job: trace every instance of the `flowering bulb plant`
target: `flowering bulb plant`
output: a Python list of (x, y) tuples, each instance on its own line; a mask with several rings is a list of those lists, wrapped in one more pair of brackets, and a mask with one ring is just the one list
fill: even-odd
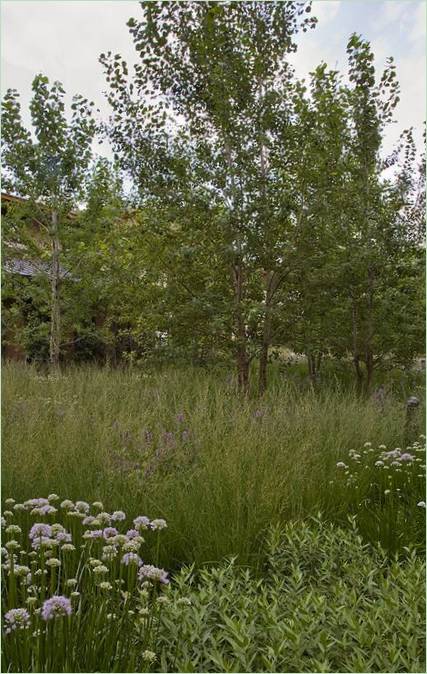
[[(372, 538), (378, 540), (389, 549), (397, 549), (400, 544), (405, 544), (404, 537), (422, 542), (425, 529), (425, 481), (426, 475), (425, 452), (425, 436), (421, 435), (417, 441), (404, 448), (397, 447), (389, 450), (384, 444), (374, 447), (371, 442), (366, 442), (359, 450), (351, 449), (336, 464), (336, 477), (329, 482), (333, 487), (334, 497), (347, 506), (347, 512), (355, 515), (365, 531), (371, 528), (373, 532)], [(415, 528), (419, 534), (414, 534)]]
[[(170, 582), (168, 572), (149, 563), (143, 552), (146, 537), (154, 536), (158, 564), (160, 533), (168, 524), (162, 519), (151, 519), (142, 514), (129, 523), (123, 511), (106, 512), (101, 502), (89, 503), (82, 501), (61, 500), (55, 493), (45, 498), (36, 498), (17, 504), (13, 498), (6, 499), (2, 520), (2, 557), (3, 667), (13, 671), (108, 671), (133, 658), (132, 671), (149, 671), (156, 659), (154, 635), (162, 608), (168, 601), (166, 592)], [(90, 669), (92, 661), (96, 670)]]

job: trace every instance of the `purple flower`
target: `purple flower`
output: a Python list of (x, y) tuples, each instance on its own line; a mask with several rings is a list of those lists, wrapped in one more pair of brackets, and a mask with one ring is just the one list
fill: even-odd
[(127, 531), (126, 536), (129, 540), (130, 540), (139, 536), (139, 532), (135, 529), (131, 529)]
[(96, 539), (103, 538), (103, 530), (88, 530), (84, 532), (83, 537), (85, 539)]
[(4, 617), (5, 621), (5, 633), (8, 634), (12, 631), (18, 629), (25, 629), (29, 628), (30, 624), (30, 615), (28, 611), (24, 608), (17, 608), (11, 609), (5, 613)]
[(24, 507), (28, 510), (30, 510), (34, 508), (38, 508), (46, 505), (50, 505), (48, 499), (44, 498), (33, 498), (35, 499), (30, 499), (24, 502)]
[(33, 540), (40, 537), (51, 537), (52, 529), (50, 525), (43, 523), (35, 523), (32, 527), (29, 533), (29, 539)]
[(44, 602), (43, 605), (41, 615), (43, 620), (47, 621), (58, 617), (67, 616), (71, 615), (72, 611), (71, 604), (70, 600), (64, 596), (54, 596)]
[(168, 573), (164, 569), (158, 568), (152, 565), (144, 565), (140, 567), (138, 576), (139, 576), (140, 581), (150, 580), (154, 582), (158, 582), (162, 584), (169, 584)]
[(400, 460), (405, 462), (409, 462), (413, 460), (415, 457), (409, 453), (404, 453), (400, 456)]
[(112, 527), (108, 527), (103, 530), (103, 537), (106, 539), (116, 536), (118, 534), (118, 530), (116, 528)]
[(139, 516), (134, 519), (134, 524), (137, 529), (147, 529), (150, 523), (150, 521), (148, 517), (144, 516)]
[(124, 554), (121, 560), (121, 563), (126, 565), (127, 566), (131, 564), (137, 564), (138, 566), (142, 564), (142, 561), (138, 554), (131, 552)]
[(92, 524), (93, 520), (94, 522), (96, 518), (94, 516), (90, 515), (89, 515), (82, 520), (82, 524), (86, 526)]
[(68, 543), (72, 542), (72, 538), (71, 534), (65, 531), (59, 531), (55, 536), (56, 540), (60, 542), (67, 543)]

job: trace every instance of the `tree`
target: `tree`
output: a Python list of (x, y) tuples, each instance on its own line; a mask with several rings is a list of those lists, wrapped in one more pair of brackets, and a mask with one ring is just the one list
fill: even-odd
[[(276, 123), (279, 114), (283, 123), (289, 115), (287, 96), (292, 73), (286, 61), (286, 54), (296, 49), (294, 37), (299, 29), (306, 30), (316, 22), (305, 13), (310, 11), (310, 3), (216, 2), (196, 2), (180, 3), (142, 2), (142, 22), (131, 19), (128, 24), (140, 57), (133, 80), (129, 82), (127, 66), (118, 55), (101, 55), (110, 87), (109, 99), (112, 106), (111, 139), (124, 168), (129, 171), (144, 198), (162, 191), (162, 199), (174, 200), (184, 208), (191, 204), (195, 193), (203, 193), (216, 212), (216, 225), (203, 234), (203, 242), (210, 235), (216, 235), (216, 249), (229, 278), (231, 330), (229, 344), (234, 354), (240, 391), (248, 392), (250, 360), (260, 352), (256, 329), (260, 319), (265, 321), (263, 353), (268, 349), (272, 294), (282, 279), (282, 254), (279, 250), (284, 220), (275, 204), (273, 195), (278, 195), (277, 168), (283, 149), (282, 140), (284, 126), (277, 128)], [(190, 190), (176, 189), (181, 180), (182, 162), (177, 163), (171, 136), (182, 139), (193, 162), (193, 184)], [(275, 257), (266, 267), (266, 260), (274, 253)]]
[(50, 307), (50, 361), (53, 366), (59, 366), (61, 337), (61, 281), (65, 270), (61, 269), (61, 255), (70, 227), (70, 216), (84, 194), (85, 180), (92, 156), (91, 147), (96, 128), (91, 109), (93, 105), (81, 96), (74, 96), (71, 108), (71, 122), (67, 122), (63, 98), (65, 93), (60, 82), (54, 82), (50, 87), (48, 78), (37, 74), (32, 85), (33, 95), (30, 105), (32, 131), (25, 128), (22, 120), (18, 91), (9, 89), (6, 93), (2, 103), (3, 114), (2, 119), (3, 185), (10, 191), (25, 198), (34, 218), (38, 220), (50, 242), (50, 282), (51, 286)]

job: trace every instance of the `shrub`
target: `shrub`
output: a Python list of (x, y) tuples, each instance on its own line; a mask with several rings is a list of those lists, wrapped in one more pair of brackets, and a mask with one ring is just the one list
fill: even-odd
[(345, 530), (317, 519), (310, 522), (290, 524), (283, 529), (275, 528), (270, 531), (267, 542), (267, 565), (261, 578), (229, 561), (218, 567), (207, 568), (193, 576), (191, 568), (183, 569), (175, 579), (168, 608), (162, 615), (158, 646), (161, 650), (160, 671), (207, 672), (424, 672), (424, 633), (425, 563), (410, 549), (404, 562), (388, 561), (384, 551), (364, 545), (354, 529)]

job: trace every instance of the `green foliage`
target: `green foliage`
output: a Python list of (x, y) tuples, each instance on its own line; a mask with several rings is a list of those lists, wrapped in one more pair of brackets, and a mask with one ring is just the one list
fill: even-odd
[(267, 564), (261, 577), (239, 567), (232, 561), (191, 574), (191, 569), (185, 568), (175, 577), (170, 607), (162, 616), (159, 643), (161, 649), (161, 671), (206, 672), (322, 672), (420, 672), (424, 670), (425, 563), (410, 550), (407, 559), (389, 561), (381, 550), (365, 546), (355, 530), (342, 529), (316, 519), (271, 529), (267, 541)]

